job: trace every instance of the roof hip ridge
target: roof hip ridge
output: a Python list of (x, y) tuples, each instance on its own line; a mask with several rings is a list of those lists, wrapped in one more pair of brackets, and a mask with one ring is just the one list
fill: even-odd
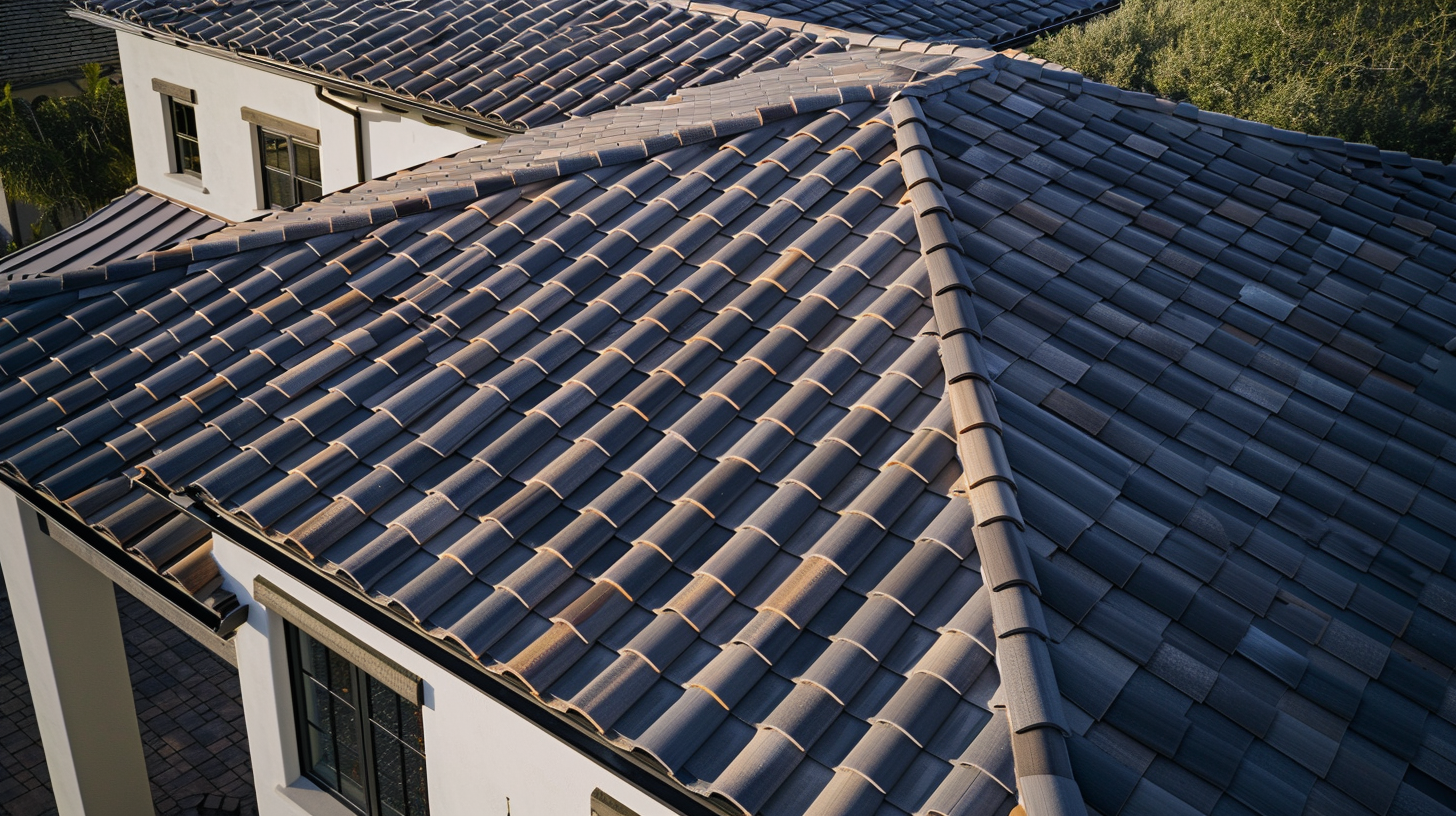
[(703, 2), (696, 0), (657, 0), (688, 11), (705, 14), (735, 21), (757, 23), (766, 27), (782, 28), (822, 39), (836, 40), (846, 45), (893, 51), (967, 57), (978, 57), (990, 52), (990, 46), (982, 47), (945, 40), (932, 39), (920, 40), (848, 29), (742, 9), (721, 3)]
[[(953, 418), (957, 452), (965, 472), (963, 485), (972, 510), (974, 540), (982, 559), (984, 581), (993, 596), (992, 615), (997, 644), (996, 656), (1009, 723), (1019, 798), (1031, 816), (1085, 816), (1086, 808), (1071, 768), (1066, 745), (1067, 727), (1048, 649), (1038, 584), (1028, 550), (1022, 538), (1024, 522), (1017, 503), (1015, 481), (1003, 442), (988, 370), (980, 344), (980, 328), (973, 304), (974, 287), (964, 264), (920, 104), (913, 95), (897, 94), (888, 107), (894, 125), (907, 196), (914, 211), (922, 258), (929, 271), (931, 297)], [(1015, 60), (1000, 57), (997, 67), (1006, 67)]]

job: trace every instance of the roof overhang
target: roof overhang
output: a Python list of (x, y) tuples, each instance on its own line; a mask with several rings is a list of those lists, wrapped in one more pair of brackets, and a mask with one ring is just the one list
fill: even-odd
[(221, 614), (188, 593), (181, 587), (126, 553), (99, 533), (77, 519), (55, 500), (17, 479), (11, 473), (0, 471), (0, 481), (40, 515), (45, 531), (50, 537), (194, 639), (233, 665), (237, 665), (236, 650), (230, 635), (247, 619), (248, 606), (241, 605)]
[(659, 765), (611, 743), (586, 722), (550, 706), (508, 677), (487, 671), (484, 665), (451, 642), (430, 637), (394, 610), (372, 603), (349, 585), (321, 571), (303, 556), (274, 542), (211, 505), (182, 496), (153, 491), (180, 506), (182, 510), (222, 536), (383, 632), (592, 760), (684, 816), (742, 816), (738, 812), (717, 801), (691, 791), (662, 772)]

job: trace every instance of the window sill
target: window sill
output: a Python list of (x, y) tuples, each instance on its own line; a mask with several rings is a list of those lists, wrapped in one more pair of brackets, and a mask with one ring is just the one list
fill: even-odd
[(288, 786), (279, 785), (275, 789), (279, 798), (291, 807), (292, 812), (305, 816), (359, 816), (356, 812), (346, 806), (332, 795), (318, 788), (306, 779), (301, 777)]
[(209, 193), (201, 177), (196, 176), (184, 173), (168, 173), (164, 175), (168, 180), (178, 182), (194, 188), (204, 194)]

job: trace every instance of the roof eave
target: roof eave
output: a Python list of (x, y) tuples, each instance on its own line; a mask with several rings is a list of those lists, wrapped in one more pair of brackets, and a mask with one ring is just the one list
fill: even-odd
[(565, 712), (552, 707), (523, 688), (492, 672), (458, 646), (430, 637), (395, 608), (376, 605), (340, 580), (327, 574), (309, 562), (303, 554), (280, 545), (216, 507), (180, 495), (159, 493), (209, 528), (343, 608), (470, 685), (683, 816), (738, 816), (742, 814), (695, 792), (661, 771), (657, 765), (625, 750)]
[(220, 657), (236, 666), (236, 654), (231, 635), (247, 618), (247, 606), (240, 605), (222, 614), (108, 540), (101, 534), (74, 517), (63, 505), (5, 471), (0, 471), (0, 481), (43, 517), (46, 523), (46, 531), (50, 537)]

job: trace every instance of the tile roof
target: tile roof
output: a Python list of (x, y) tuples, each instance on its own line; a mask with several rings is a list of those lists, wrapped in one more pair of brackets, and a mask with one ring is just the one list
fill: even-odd
[[(764, 18), (733, 20), (661, 2), (634, 0), (405, 0), (384, 5), (367, 0), (225, 0), (185, 6), (165, 0), (81, 0), (81, 9), (146, 29), (223, 49), (245, 58), (264, 59), (345, 82), (360, 90), (389, 94), (508, 129), (534, 127), (570, 116), (585, 116), (621, 105), (666, 100), (685, 89), (782, 67), (805, 56), (840, 52), (870, 39), (823, 27)], [(958, 48), (949, 44), (938, 49), (948, 53)], [(886, 42), (887, 49), (909, 44)]]
[(80, 66), (87, 63), (114, 64), (118, 61), (116, 40), (111, 33), (67, 16), (68, 0), (5, 0), (0, 6), (0, 87), (7, 83), (20, 87), (43, 82), (81, 76)]
[(951, 42), (978, 47), (1001, 47), (1026, 43), (1039, 34), (1118, 8), (1121, 0), (920, 0), (831, 0), (822, 3), (803, 0), (723, 0), (721, 4), (693, 2), (682, 3), (688, 8), (739, 19), (756, 14), (766, 15), (782, 25), (793, 21), (879, 35), (876, 45), (886, 44), (887, 38), (927, 41)]
[(0, 257), (0, 288), (10, 281), (83, 269), (157, 250), (210, 233), (223, 226), (223, 222), (195, 209), (138, 188), (127, 193), (81, 221), (41, 241)]
[[(61, 279), (79, 283), (95, 276), (95, 270), (107, 264), (196, 239), (223, 227), (224, 223), (198, 211), (138, 188), (125, 194), (83, 220), (39, 242), (0, 258), (0, 299), (8, 298), (10, 287), (24, 280), (27, 287), (52, 287)], [(221, 577), (210, 555), (210, 529), (128, 480), (113, 474), (70, 505), (76, 515), (123, 548), (144, 565), (167, 578), (222, 618), (238, 606), (236, 596), (221, 589)], [(113, 311), (127, 308), (129, 290), (123, 287), (112, 292), (90, 291), (84, 295), (88, 308)], [(44, 351), (50, 342), (35, 334), (21, 343)], [(53, 321), (52, 330), (65, 327), (64, 319)]]
[[(0, 457), (6, 470), (90, 520), (96, 480), (201, 501), (253, 529), (667, 772), (686, 788), (751, 814), (995, 814), (1019, 800), (1034, 813), (1443, 813), (1456, 790), (1456, 560), (1456, 359), (1456, 169), (1337, 140), (1294, 134), (1099, 85), (1051, 67), (996, 57), (852, 85), (750, 108), (734, 81), (703, 88), (649, 114), (633, 107), (550, 126), (158, 254), (10, 286), (0, 310)], [(161, 538), (154, 519), (112, 533)]]

